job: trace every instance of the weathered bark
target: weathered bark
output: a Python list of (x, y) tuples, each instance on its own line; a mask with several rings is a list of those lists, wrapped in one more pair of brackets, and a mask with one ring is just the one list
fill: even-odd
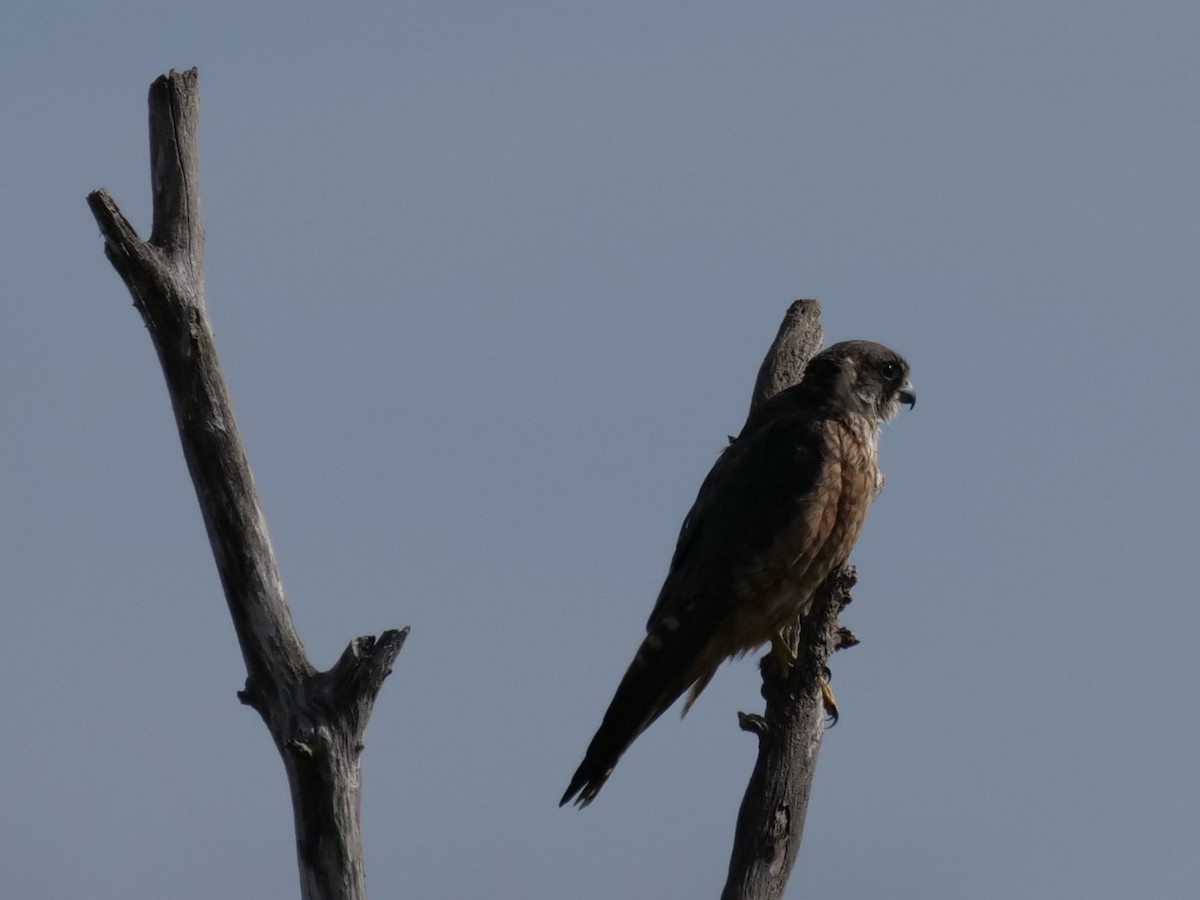
[(809, 359), (819, 351), (823, 342), (823, 331), (820, 321), (821, 307), (816, 299), (801, 299), (793, 302), (785, 314), (776, 336), (761, 365), (752, 394), (748, 416), (774, 395), (799, 382)]
[(353, 639), (332, 669), (321, 673), (310, 663), (292, 621), (263, 514), (219, 363), (206, 311), (203, 274), (204, 233), (200, 201), (197, 128), (199, 105), (197, 71), (161, 75), (150, 88), (149, 109), (153, 218), (151, 238), (143, 242), (105, 190), (89, 193), (88, 202), (104, 238), (106, 255), (127, 286), (151, 336), (163, 370), (185, 456), (247, 670), (247, 683), (239, 698), (261, 714), (284, 761), (292, 796), (302, 891), (305, 900), (359, 900), (366, 897), (360, 831), (360, 758), (365, 728), (376, 697), (408, 633), (408, 628)]
[[(800, 844), (818, 755), (827, 720), (821, 691), (832, 651), (856, 643), (852, 634), (838, 625), (839, 612), (849, 601), (855, 578), (852, 566), (847, 566), (832, 575), (821, 588), (809, 613), (793, 626), (786, 637), (797, 652), (797, 663), (785, 678), (769, 655), (761, 665), (765, 706), (763, 715), (739, 713), (739, 725), (759, 738), (758, 758), (740, 808), (723, 900), (778, 900), (784, 893)], [(776, 393), (798, 382), (808, 361), (821, 347), (820, 305), (814, 300), (798, 300), (791, 305), (760, 369), (752, 397), (750, 413)]]

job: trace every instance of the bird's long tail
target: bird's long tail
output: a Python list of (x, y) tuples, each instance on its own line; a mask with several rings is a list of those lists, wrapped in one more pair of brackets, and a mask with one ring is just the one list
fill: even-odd
[(560, 802), (560, 807), (574, 799), (578, 806), (585, 807), (592, 801), (611, 774), (623, 754), (637, 737), (657, 719), (696, 680), (686, 655), (680, 660), (678, 651), (685, 649), (674, 641), (665, 644), (652, 632), (646, 639), (624, 676), (584, 757)]

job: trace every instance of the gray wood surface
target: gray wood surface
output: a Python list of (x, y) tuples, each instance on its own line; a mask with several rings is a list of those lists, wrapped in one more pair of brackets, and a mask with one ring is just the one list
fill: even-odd
[(283, 759), (292, 795), (302, 897), (306, 900), (361, 900), (366, 897), (360, 831), (360, 759), (364, 731), (376, 697), (408, 633), (408, 628), (353, 639), (332, 669), (321, 673), (311, 664), (293, 624), (259, 500), (219, 362), (206, 310), (203, 272), (204, 232), (200, 198), (197, 130), (200, 99), (195, 69), (163, 75), (152, 84), (149, 96), (153, 222), (150, 240), (142, 241), (106, 190), (92, 191), (87, 200), (103, 235), (105, 252), (132, 295), (157, 351), (176, 419), (180, 439), (247, 670), (247, 683), (238, 698), (261, 714)]

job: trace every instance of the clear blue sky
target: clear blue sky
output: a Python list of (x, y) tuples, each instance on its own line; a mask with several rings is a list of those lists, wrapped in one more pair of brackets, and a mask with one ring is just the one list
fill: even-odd
[(715, 897), (755, 748), (734, 713), (759, 708), (753, 660), (726, 666), (685, 721), (670, 713), (635, 744), (596, 803), (582, 813), (555, 805), (640, 637), (684, 514), (726, 435), (740, 427), (758, 364), (792, 298), (819, 296), (829, 339), (872, 338), (910, 359), (921, 403), (886, 429), (881, 453), (889, 481), (854, 555), (862, 578), (844, 620), (864, 641), (833, 663), (843, 720), (826, 738), (791, 897), (974, 899), (1200, 897), (1200, 657), (1197, 652), (1200, 263), (1200, 5), (1191, 2), (606, 4), (23, 3), (0, 13), (0, 587), (0, 869), (8, 897), (289, 898), (298, 895), (285, 776), (260, 720), (234, 699), (244, 675), (150, 342), (103, 250), (84, 195), (104, 185), (143, 231), (150, 224), (145, 92), (166, 69), (200, 67), (203, 195), (210, 313), (299, 627), (315, 662), (328, 666), (351, 636), (413, 626), (368, 730), (364, 769), (368, 883), (375, 897)]

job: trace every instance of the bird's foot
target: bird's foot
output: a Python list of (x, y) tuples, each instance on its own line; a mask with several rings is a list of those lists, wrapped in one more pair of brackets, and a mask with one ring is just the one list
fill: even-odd
[[(771, 640), (771, 650), (765, 659), (773, 660), (781, 679), (785, 681), (790, 678), (798, 658), (796, 651), (792, 648), (782, 633), (776, 633)], [(821, 687), (822, 703), (825, 713), (829, 716), (832, 725), (837, 723), (839, 716), (839, 711), (836, 699), (829, 682), (830, 674), (829, 668), (825, 668), (822, 674)]]
[(836, 699), (830, 685), (829, 681), (830, 671), (826, 668), (823, 673), (821, 684), (822, 700), (825, 712), (829, 716), (831, 725), (836, 724), (839, 718), (839, 712)]

